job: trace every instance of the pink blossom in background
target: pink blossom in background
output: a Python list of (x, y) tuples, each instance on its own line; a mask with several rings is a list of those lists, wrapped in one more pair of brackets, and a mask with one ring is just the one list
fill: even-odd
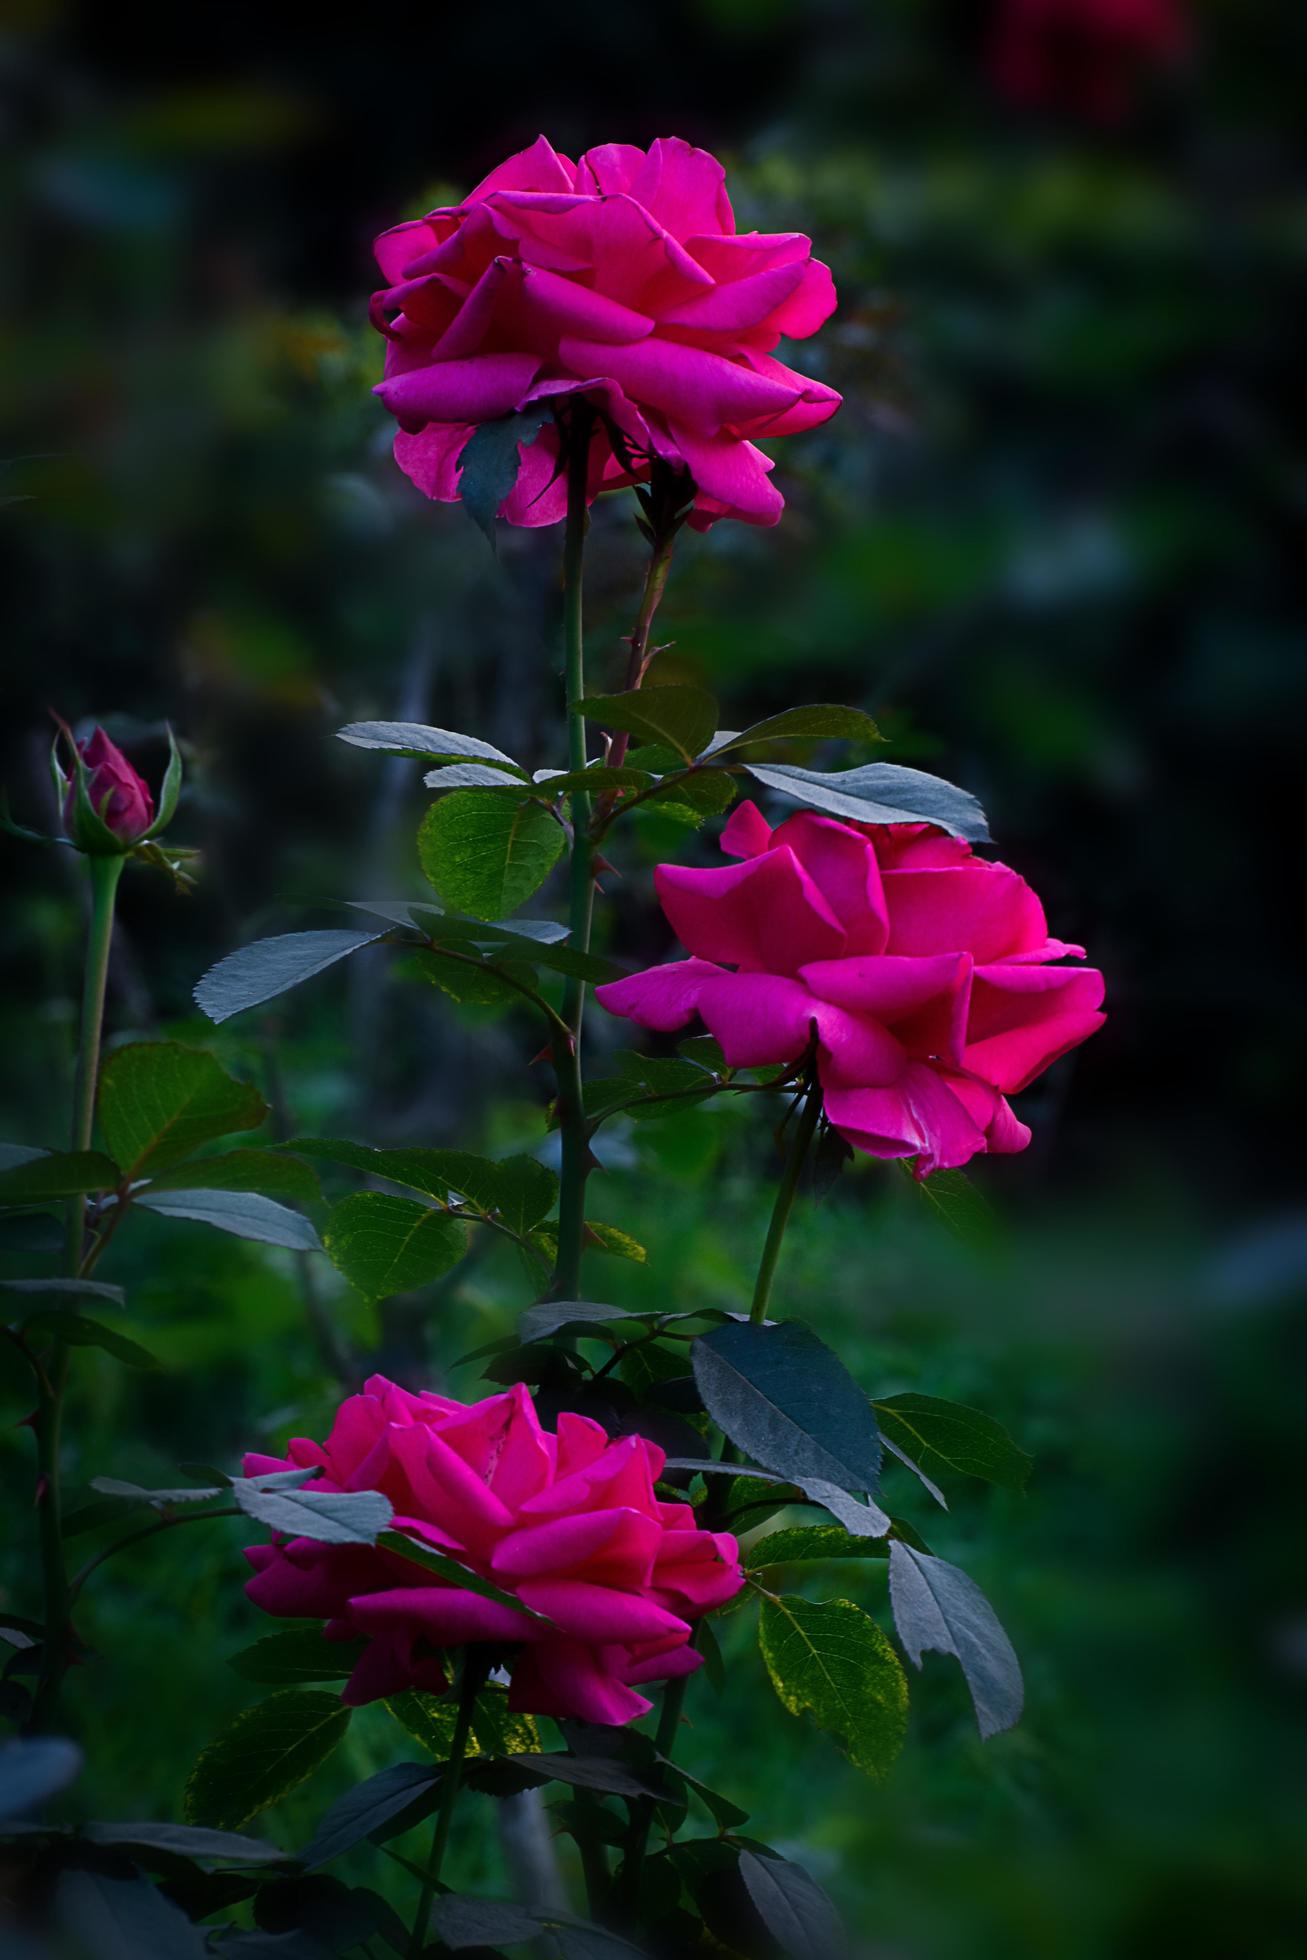
[(1067, 110), (1100, 121), (1115, 121), (1128, 110), (1132, 86), (1143, 71), (1175, 61), (1184, 51), (1190, 38), (1180, 0), (1000, 0), (992, 39), (991, 68), (998, 87), (1013, 100)]
[(341, 1405), (326, 1444), (294, 1438), (285, 1459), (247, 1455), (247, 1476), (307, 1465), (322, 1469), (313, 1491), (382, 1491), (395, 1508), (394, 1528), (458, 1560), (548, 1618), (549, 1625), (453, 1584), (385, 1550), (291, 1538), (246, 1549), (255, 1575), (245, 1587), (253, 1602), (274, 1615), (325, 1620), (328, 1639), (365, 1638), (368, 1643), (343, 1692), (354, 1706), (410, 1688), (439, 1692), (448, 1684), (445, 1650), (475, 1641), (514, 1650), (509, 1706), (520, 1711), (622, 1725), (650, 1710), (639, 1685), (692, 1672), (701, 1662), (689, 1644), (693, 1620), (735, 1595), (743, 1583), (735, 1538), (698, 1529), (690, 1506), (657, 1500), (653, 1487), (666, 1459), (660, 1447), (637, 1435), (610, 1442), (600, 1424), (579, 1414), (561, 1413), (556, 1434), (541, 1427), (531, 1395), (521, 1384), (470, 1406), (427, 1391), (413, 1394), (377, 1375)]
[(659, 865), (654, 876), (664, 912), (692, 957), (597, 987), (597, 997), (607, 1009), (657, 1031), (678, 1030), (698, 1014), (735, 1068), (796, 1061), (815, 1035), (824, 1114), (852, 1146), (877, 1157), (913, 1159), (918, 1176), (964, 1164), (977, 1153), (1021, 1151), (1031, 1136), (1005, 1100), (1102, 1025), (1103, 976), (1098, 971), (1053, 963), (1085, 951), (1049, 938), (1043, 909), (1029, 885), (1007, 866), (974, 857), (970, 846), (927, 824), (855, 825), (803, 810), (772, 830), (753, 802), (738, 805), (722, 833), (722, 849), (742, 863), (718, 870)]
[[(91, 805), (107, 827), (123, 844), (139, 839), (155, 820), (155, 802), (149, 787), (101, 727), (96, 727), (91, 736), (76, 745), (87, 775), (87, 792)], [(76, 819), (76, 782), (69, 787), (64, 800), (63, 819), (66, 831), (72, 836)]]
[[(461, 202), (387, 230), (375, 243), (386, 286), (373, 297), (372, 319), (388, 339), (384, 378), (376, 391), (401, 426), (394, 452), (401, 469), (431, 498), (456, 500), (461, 452), (478, 423), (583, 392), (606, 418), (592, 446), (589, 494), (647, 480), (654, 456), (692, 473), (698, 528), (726, 515), (759, 524), (776, 523), (784, 503), (756, 441), (807, 430), (833, 415), (841, 396), (774, 358), (779, 340), (815, 334), (836, 306), (832, 278), (803, 234), (737, 233), (720, 162), (678, 138), (659, 138), (646, 150), (608, 143), (569, 161), (542, 138), (495, 169)], [(565, 515), (566, 489), (558, 470), (558, 430), (552, 417), (521, 455), (519, 477), (500, 514), (518, 526), (551, 524)]]

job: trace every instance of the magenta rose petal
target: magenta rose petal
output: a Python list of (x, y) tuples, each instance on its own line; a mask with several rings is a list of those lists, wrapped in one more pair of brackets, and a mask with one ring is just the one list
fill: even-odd
[(374, 391), (403, 424), (430, 422), (475, 422), (505, 415), (514, 409), (540, 369), (539, 357), (525, 354), (488, 354), (455, 361), (445, 361), (382, 381)]
[(1104, 977), (1095, 969), (1008, 964), (976, 968), (973, 981), (971, 1012), (964, 1058), (966, 1067), (1005, 1093), (1017, 1093), (1061, 1055), (1093, 1034), (1106, 1018), (1099, 1010), (1104, 996)]
[(721, 968), (706, 960), (693, 958), (656, 968), (616, 981), (602, 984), (595, 989), (596, 997), (609, 1012), (634, 1019), (638, 1024), (655, 1031), (670, 1032), (685, 1026), (697, 1014), (699, 998), (704, 981), (722, 972)]
[(725, 825), (718, 842), (723, 854), (740, 859), (755, 858), (770, 848), (773, 832), (757, 805), (749, 799), (736, 804)]
[(788, 848), (779, 848), (734, 867), (701, 871), (670, 865), (657, 867), (655, 883), (662, 906), (682, 943), (701, 957), (754, 970), (792, 974), (810, 960), (833, 957), (844, 950), (845, 932), (811, 877)]

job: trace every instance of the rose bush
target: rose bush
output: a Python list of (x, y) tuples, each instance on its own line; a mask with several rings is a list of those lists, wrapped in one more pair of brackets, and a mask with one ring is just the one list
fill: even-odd
[[(101, 727), (96, 727), (91, 736), (75, 744), (86, 775), (86, 793), (93, 809), (110, 832), (124, 844), (139, 840), (155, 821), (155, 801), (149, 787)], [(63, 821), (69, 837), (77, 837), (77, 784), (70, 781), (63, 803)]]
[(440, 1691), (447, 1685), (444, 1649), (477, 1642), (522, 1649), (513, 1661), (510, 1706), (521, 1711), (623, 1725), (650, 1710), (638, 1685), (691, 1673), (701, 1661), (689, 1644), (693, 1620), (733, 1596), (743, 1584), (735, 1538), (698, 1529), (690, 1506), (657, 1500), (653, 1487), (666, 1459), (659, 1446), (634, 1434), (612, 1442), (597, 1421), (562, 1412), (556, 1434), (542, 1428), (529, 1392), (521, 1384), (470, 1406), (427, 1391), (415, 1395), (376, 1375), (341, 1405), (326, 1444), (292, 1439), (285, 1459), (247, 1456), (246, 1475), (307, 1466), (321, 1469), (314, 1492), (380, 1490), (394, 1504), (396, 1528), (464, 1563), (547, 1619), (535, 1619), (443, 1579), (386, 1550), (298, 1538), (249, 1548), (248, 1597), (271, 1614), (326, 1619), (327, 1637), (369, 1642), (343, 1690), (346, 1703), (359, 1705), (410, 1687)]
[[(375, 249), (387, 286), (373, 297), (372, 320), (388, 339), (384, 379), (375, 390), (401, 426), (394, 450), (399, 465), (429, 497), (456, 500), (462, 451), (477, 424), (583, 393), (602, 411), (603, 436), (591, 445), (589, 494), (647, 480), (655, 457), (690, 473), (696, 489), (693, 523), (701, 529), (723, 515), (770, 525), (784, 506), (756, 440), (799, 432), (827, 420), (841, 396), (774, 358), (779, 340), (814, 334), (836, 305), (832, 278), (803, 234), (737, 234), (720, 162), (678, 138), (658, 138), (647, 151), (628, 144), (600, 145), (572, 163), (544, 139), (500, 165), (462, 201), (382, 233)], [(520, 474), (500, 513), (519, 526), (553, 524), (566, 511), (557, 425), (551, 418), (520, 450)]]
[(596, 996), (608, 1010), (654, 1030), (677, 1030), (698, 1014), (736, 1067), (796, 1061), (815, 1037), (825, 1116), (855, 1148), (879, 1157), (913, 1159), (918, 1175), (962, 1165), (977, 1153), (1023, 1150), (1031, 1136), (1005, 1100), (1101, 1025), (1102, 974), (1050, 963), (1085, 951), (1049, 937), (1043, 908), (1028, 884), (1007, 866), (976, 858), (970, 846), (927, 824), (855, 825), (803, 811), (772, 830), (755, 804), (739, 804), (722, 833), (722, 849), (743, 863), (716, 870), (660, 865), (654, 877), (664, 912), (693, 957), (600, 986)]

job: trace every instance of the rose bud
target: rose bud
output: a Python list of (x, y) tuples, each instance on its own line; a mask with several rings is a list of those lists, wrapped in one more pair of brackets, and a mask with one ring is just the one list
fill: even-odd
[(163, 807), (156, 816), (155, 800), (149, 786), (99, 725), (87, 740), (77, 741), (63, 728), (73, 752), (73, 769), (66, 775), (55, 757), (56, 780), (60, 788), (62, 817), (65, 834), (79, 849), (94, 854), (110, 855), (127, 851), (154, 834), (172, 815), (180, 783), (180, 759), (173, 748), (163, 794)]

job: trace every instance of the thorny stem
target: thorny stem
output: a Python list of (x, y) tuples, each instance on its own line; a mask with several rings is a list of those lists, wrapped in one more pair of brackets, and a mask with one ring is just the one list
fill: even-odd
[(452, 1823), (454, 1809), (462, 1780), (462, 1770), (477, 1696), (488, 1672), (482, 1652), (473, 1646), (465, 1649), (460, 1678), (458, 1708), (435, 1825), (432, 1845), (410, 1938), (410, 1953), (414, 1960), (419, 1960), (425, 1946), (427, 1928)]
[[(67, 1345), (56, 1339), (45, 1363), (34, 1423), (37, 1447), (37, 1499), (44, 1603), (44, 1632), (40, 1671), (30, 1719), (31, 1727), (39, 1728), (51, 1714), (70, 1658), (70, 1596), (62, 1535), (61, 1434), (64, 1395), (68, 1373)], [(79, 1048), (70, 1141), (72, 1151), (86, 1151), (91, 1145), (116, 891), (125, 862), (124, 855), (87, 856), (91, 887), (91, 909), (83, 981)], [(68, 1277), (77, 1277), (82, 1267), (85, 1226), (85, 1200), (79, 1195), (69, 1199), (66, 1215), (64, 1268)]]
[[(562, 1144), (558, 1244), (551, 1293), (555, 1299), (578, 1296), (584, 1235), (585, 1186), (592, 1158), (585, 1130), (581, 1045), (586, 988), (580, 976), (568, 976), (564, 992), (563, 1029), (555, 1031), (552, 1047), (559, 1092), (559, 1115)], [(579, 706), (584, 697), (583, 586), (584, 544), (588, 521), (587, 494), (593, 411), (583, 397), (574, 399), (566, 432), (568, 501), (564, 551), (564, 609), (566, 700), (569, 770), (584, 770), (587, 761), (585, 721)], [(579, 954), (588, 951), (594, 898), (593, 851), (590, 836), (590, 797), (586, 791), (571, 792), (572, 844), (570, 867), (569, 946)]]

